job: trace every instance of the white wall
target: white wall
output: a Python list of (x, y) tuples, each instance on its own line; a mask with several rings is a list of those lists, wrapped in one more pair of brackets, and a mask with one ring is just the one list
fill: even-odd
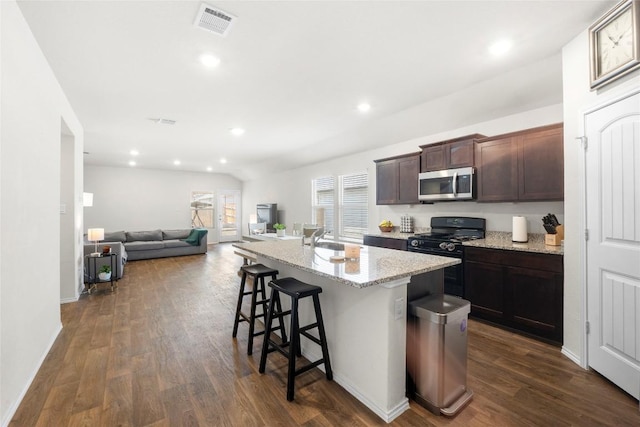
[[(2, 92), (0, 112), (2, 156), (0, 160), (0, 232), (2, 236), (0, 244), (0, 360), (0, 388), (1, 392), (0, 413), (2, 424), (6, 425), (15, 411), (61, 328), (60, 313), (60, 256), (58, 252), (60, 237), (60, 187), (61, 123), (63, 119), (76, 139), (76, 159), (81, 158), (82, 144), (82, 129), (21, 13), (14, 1), (1, 1), (0, 5), (1, 57), (1, 82)], [(76, 176), (82, 176), (82, 163), (71, 165), (76, 171)], [(82, 195), (76, 193), (76, 201)]]
[(562, 122), (562, 105), (554, 105), (485, 122), (376, 149), (341, 158), (319, 163), (294, 170), (264, 176), (256, 180), (245, 182), (243, 192), (243, 223), (248, 223), (250, 213), (255, 213), (256, 203), (276, 202), (281, 215), (280, 222), (284, 222), (290, 230), (294, 222), (309, 222), (311, 218), (311, 179), (331, 174), (337, 175), (368, 170), (370, 190), (369, 195), (370, 211), (369, 230), (378, 232), (377, 225), (382, 219), (389, 219), (396, 224), (400, 224), (400, 217), (405, 213), (414, 216), (415, 227), (428, 227), (431, 216), (450, 215), (481, 216), (487, 219), (488, 230), (499, 231), (511, 231), (512, 215), (525, 215), (528, 219), (530, 232), (543, 233), (541, 217), (550, 212), (556, 213), (562, 223), (563, 217), (563, 202), (494, 203), (490, 204), (473, 202), (450, 202), (422, 205), (375, 206), (375, 165), (373, 160), (406, 153), (419, 152), (419, 146), (473, 133), (479, 133), (489, 136), (554, 123)]
[[(84, 208), (85, 229), (96, 227), (103, 228), (107, 231), (137, 231), (157, 229), (191, 228), (190, 200), (192, 190), (212, 191), (217, 194), (217, 190), (241, 190), (242, 183), (229, 175), (221, 174), (156, 170), (126, 167), (126, 168), (87, 165), (84, 170), (84, 191), (93, 193), (93, 207)], [(217, 233), (208, 237), (208, 242), (217, 241)]]
[(583, 202), (584, 186), (584, 151), (576, 138), (583, 135), (583, 115), (586, 110), (640, 86), (640, 69), (617, 81), (612, 83), (597, 91), (591, 91), (589, 87), (589, 36), (586, 30), (564, 47), (563, 52), (564, 143), (565, 169), (565, 215), (566, 221), (564, 267), (564, 334), (563, 351), (583, 367), (586, 354), (584, 330), (585, 318), (583, 294), (584, 290), (584, 252), (585, 248), (584, 233), (585, 226)]
[(60, 290), (60, 302), (69, 302), (77, 300), (79, 291), (76, 280), (77, 263), (75, 249), (77, 243), (74, 237), (74, 231), (76, 224), (75, 206), (76, 202), (74, 165), (75, 157), (75, 138), (67, 133), (66, 125), (63, 121), (62, 125), (60, 167)]

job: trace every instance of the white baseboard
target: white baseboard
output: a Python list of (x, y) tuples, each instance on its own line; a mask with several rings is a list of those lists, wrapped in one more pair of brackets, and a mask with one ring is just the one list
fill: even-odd
[(561, 350), (561, 353), (578, 365), (584, 368), (582, 365), (581, 358), (574, 353), (563, 346)]
[(73, 297), (75, 298), (65, 298), (60, 300), (60, 304), (64, 304), (73, 302), (77, 302), (79, 298), (77, 297)]
[(2, 422), (2, 427), (7, 427), (11, 421), (37, 374), (54, 343), (62, 329), (62, 324), (60, 323), (57, 329), (54, 333), (49, 343), (32, 373), (30, 377), (22, 391), (16, 400), (12, 403), (8, 409)]
[[(405, 396), (395, 407), (390, 410), (386, 410), (381, 408), (367, 397), (356, 387), (344, 377), (334, 371), (333, 374), (333, 381), (341, 386), (353, 396), (366, 406), (383, 420), (387, 423), (390, 423), (403, 413), (409, 408), (409, 401)], [(307, 348), (302, 351), (304, 357), (308, 360), (317, 360), (322, 357), (322, 353), (319, 351), (311, 351)], [(317, 367), (323, 372), (325, 372), (324, 365)]]

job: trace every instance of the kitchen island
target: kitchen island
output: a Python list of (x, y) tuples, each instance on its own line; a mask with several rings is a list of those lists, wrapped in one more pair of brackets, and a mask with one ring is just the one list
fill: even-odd
[[(279, 270), (279, 277), (293, 277), (304, 282), (323, 287), (320, 296), (334, 380), (384, 420), (390, 422), (408, 408), (406, 392), (406, 303), (427, 294), (442, 292), (443, 280), (442, 268), (460, 263), (459, 259), (413, 253), (374, 247), (362, 246), (359, 260), (332, 263), (330, 257), (345, 254), (341, 251), (303, 246), (299, 240), (269, 241), (233, 244), (236, 248), (254, 254), (258, 262)], [(319, 348), (302, 337), (302, 353), (308, 360), (315, 360), (321, 357)], [(300, 325), (314, 322), (312, 306), (309, 301), (300, 301)], [(288, 308), (289, 300), (283, 298), (283, 308)]]

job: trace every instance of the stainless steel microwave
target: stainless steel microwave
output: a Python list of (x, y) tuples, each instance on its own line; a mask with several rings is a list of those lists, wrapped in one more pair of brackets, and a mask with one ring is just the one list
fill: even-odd
[(474, 168), (470, 167), (464, 168), (452, 169), (420, 173), (418, 185), (418, 197), (420, 201), (429, 201), (427, 202), (440, 201), (468, 200), (475, 198), (475, 181)]

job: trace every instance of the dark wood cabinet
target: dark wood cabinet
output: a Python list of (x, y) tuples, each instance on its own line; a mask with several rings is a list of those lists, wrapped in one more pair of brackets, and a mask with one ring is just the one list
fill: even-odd
[(368, 235), (365, 235), (363, 239), (363, 244), (369, 246), (382, 247), (382, 248), (402, 250), (407, 250), (407, 245), (408, 243), (406, 239), (400, 239), (384, 237)]
[(484, 202), (563, 200), (564, 163), (563, 152), (563, 124), (556, 124), (478, 140), (475, 149), (475, 155), (477, 170), (477, 201)]
[(402, 204), (418, 204), (418, 178), (420, 166), (420, 153), (412, 153), (385, 159), (376, 160), (376, 203), (379, 205)]
[(563, 320), (563, 261), (561, 255), (544, 254), (505, 250), (465, 247), (465, 298), (471, 302), (472, 316), (520, 331), (556, 343), (562, 343)]
[(376, 163), (376, 202), (378, 205), (393, 204), (397, 203), (398, 197), (398, 191), (399, 171), (397, 161), (393, 160), (384, 160)]
[(520, 201), (531, 200), (564, 200), (564, 166), (563, 143), (563, 125), (558, 125), (553, 127), (541, 129), (537, 131), (523, 134), (518, 144), (518, 177), (519, 189), (518, 196)]
[(518, 199), (517, 148), (513, 138), (507, 137), (508, 138), (497, 139), (485, 142), (476, 146), (476, 157), (478, 161), (478, 165), (476, 175), (477, 183), (477, 201), (514, 201)]
[(449, 140), (427, 145), (419, 146), (422, 150), (421, 157), (421, 164), (420, 168), (421, 172), (467, 167), (473, 167), (475, 162), (474, 159), (475, 154), (474, 145), (476, 140), (484, 137), (485, 135), (475, 134), (465, 136)]
[(465, 260), (465, 299), (472, 301), (472, 306), (473, 314), (486, 319), (499, 322), (504, 316), (504, 291), (503, 268), (499, 265), (483, 263)]

